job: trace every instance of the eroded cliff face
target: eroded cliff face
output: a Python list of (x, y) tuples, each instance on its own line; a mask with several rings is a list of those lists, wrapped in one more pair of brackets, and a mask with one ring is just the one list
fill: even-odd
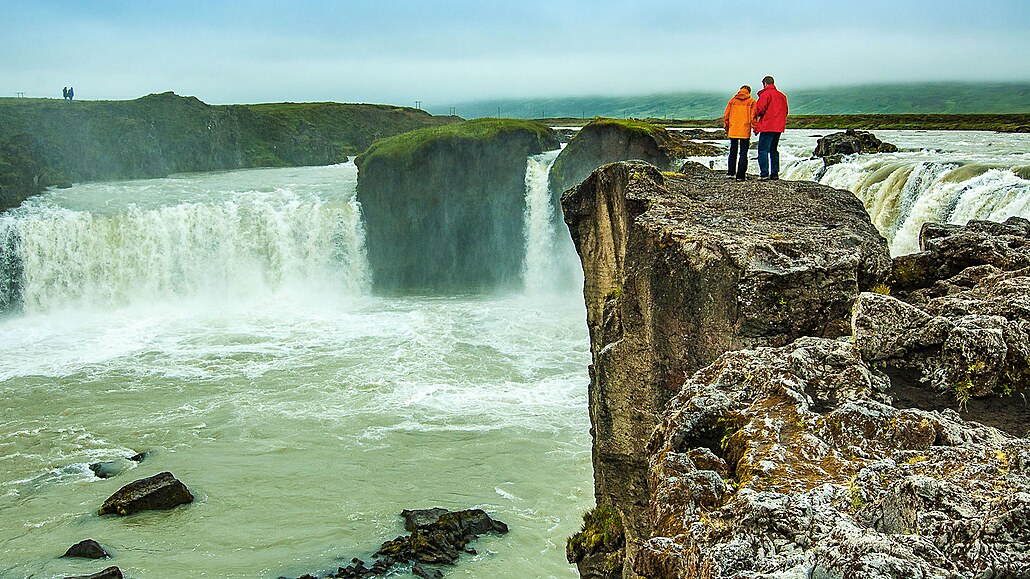
[(487, 290), (519, 284), (525, 254), (524, 227), (526, 157), (557, 147), (557, 138), (547, 127), (526, 121), (481, 119), (439, 128), (421, 130), (379, 141), (355, 160), (359, 169), (357, 194), (365, 221), (368, 257), (375, 289), (385, 292), (447, 292)]
[[(1030, 222), (1015, 217), (1003, 223), (971, 222), (967, 227), (924, 225), (920, 253), (888, 261), (885, 245), (853, 195), (806, 182), (732, 183), (688, 163), (685, 174), (668, 174), (642, 163), (618, 163), (601, 168), (563, 198), (566, 218), (583, 261), (593, 361), (590, 396), (597, 502), (617, 508), (626, 534), (622, 578), (926, 578), (1030, 576), (1030, 417), (1026, 400), (1030, 346)], [(587, 549), (591, 541), (572, 541), (568, 551), (585, 576), (612, 578), (613, 555)], [(624, 543), (607, 539), (599, 543), (616, 552)]]
[(727, 351), (764, 346), (783, 346), (802, 336), (838, 336), (848, 332), (851, 305), (861, 290), (880, 282), (889, 272), (890, 262), (885, 241), (875, 230), (859, 201), (850, 193), (807, 182), (732, 182), (694, 163), (684, 166), (689, 174), (663, 173), (647, 163), (629, 162), (604, 166), (562, 197), (565, 218), (582, 261), (593, 360), (589, 399), (594, 445), (595, 495), (599, 504), (614, 504), (626, 529), (625, 577), (633, 577), (638, 552), (652, 532), (647, 443), (670, 401), (679, 391), (686, 378)]

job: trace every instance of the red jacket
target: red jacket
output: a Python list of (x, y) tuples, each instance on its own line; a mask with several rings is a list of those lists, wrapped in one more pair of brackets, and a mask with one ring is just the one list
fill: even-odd
[(785, 131), (786, 120), (788, 113), (787, 97), (781, 92), (776, 89), (775, 85), (769, 85), (758, 92), (759, 97), (755, 110), (755, 133), (774, 132), (781, 133)]

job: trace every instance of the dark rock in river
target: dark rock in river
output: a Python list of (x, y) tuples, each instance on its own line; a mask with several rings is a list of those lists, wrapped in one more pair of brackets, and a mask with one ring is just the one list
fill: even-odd
[(62, 557), (73, 558), (81, 558), (94, 559), (109, 558), (110, 556), (99, 543), (92, 539), (86, 539), (74, 545), (68, 549)]
[(897, 152), (898, 148), (892, 144), (883, 142), (870, 132), (848, 129), (844, 132), (834, 133), (818, 139), (813, 155), (824, 159), (825, 165), (831, 165), (841, 161), (843, 156), (860, 153), (886, 153)]
[(135, 481), (124, 486), (107, 499), (99, 511), (98, 515), (113, 514), (123, 516), (146, 510), (167, 510), (183, 504), (191, 503), (194, 498), (185, 485), (168, 472), (163, 472), (151, 477)]
[(100, 572), (94, 574), (77, 576), (66, 577), (65, 579), (122, 579), (123, 577), (121, 570), (116, 565), (111, 567), (107, 568)]
[(412, 564), (412, 573), (420, 577), (435, 579), (443, 577), (441, 570), (425, 567), (425, 565), (451, 565), (457, 562), (462, 552), (476, 552), (467, 545), (479, 535), (490, 532), (504, 534), (508, 532), (507, 525), (491, 518), (481, 509), (472, 509), (454, 512), (440, 508), (419, 510), (406, 510), (402, 512), (406, 528), (411, 533), (385, 542), (373, 556), (376, 560), (369, 568), (362, 559), (354, 558), (351, 565), (324, 576), (328, 578), (357, 579), (386, 575), (399, 565)]
[(447, 509), (436, 507), (438, 508), (409, 510), (405, 509), (400, 513), (405, 522), (405, 530), (412, 532), (418, 529), (428, 527), (439, 521), (441, 516), (449, 512)]
[(597, 504), (614, 504), (626, 529), (626, 555), (630, 567), (650, 534), (648, 456), (642, 445), (657, 425), (668, 401), (678, 393), (685, 378), (730, 350), (785, 345), (804, 335), (839, 337), (850, 330), (850, 308), (860, 292), (883, 280), (891, 266), (885, 243), (854, 194), (802, 181), (731, 182), (695, 163), (686, 167), (690, 175), (666, 175), (651, 165), (630, 162), (604, 166), (562, 197), (565, 218), (582, 261), (593, 362), (589, 395)]
[(382, 291), (446, 292), (483, 290), (515, 285), (519, 282), (525, 253), (524, 224), (527, 157), (559, 146), (554, 134), (548, 127), (528, 121), (481, 119), (414, 132), (378, 141), (355, 160), (358, 167), (358, 196), (366, 226), (367, 252), (375, 287)]
[(89, 464), (88, 467), (98, 478), (104, 479), (116, 476), (135, 466), (135, 463), (141, 463), (149, 453), (144, 451), (126, 458), (118, 458), (113, 460), (96, 462)]

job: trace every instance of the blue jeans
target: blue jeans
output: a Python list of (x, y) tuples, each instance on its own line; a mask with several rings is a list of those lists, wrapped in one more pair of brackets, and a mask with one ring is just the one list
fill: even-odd
[(779, 168), (780, 168), (779, 155), (777, 148), (779, 139), (782, 133), (763, 132), (759, 134), (757, 149), (758, 149), (758, 161), (760, 172), (760, 176), (778, 178)]

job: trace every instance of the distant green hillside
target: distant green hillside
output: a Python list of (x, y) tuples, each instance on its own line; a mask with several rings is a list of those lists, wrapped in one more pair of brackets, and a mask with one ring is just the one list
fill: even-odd
[[(966, 84), (952, 83), (873, 85), (819, 89), (793, 89), (786, 82), (779, 87), (788, 95), (792, 114), (804, 115), (879, 114), (930, 114), (937, 113), (960, 114), (978, 113), (989, 114), (1030, 112), (1030, 83), (1008, 84)], [(698, 119), (722, 116), (727, 101), (739, 87), (731, 85), (724, 93), (691, 92), (624, 97), (589, 97), (476, 101), (456, 106), (456, 112), (463, 117), (500, 116), (519, 118), (551, 118), (562, 117), (591, 118), (595, 116), (616, 117)], [(757, 92), (761, 83), (755, 82), (753, 86)]]
[(49, 186), (75, 181), (157, 177), (173, 173), (270, 166), (324, 165), (341, 161), (366, 149), (374, 140), (417, 129), (456, 121), (454, 117), (435, 117), (416, 109), (384, 105), (324, 103), (292, 103), (210, 106), (193, 97), (182, 97), (169, 92), (127, 101), (67, 101), (52, 99), (0, 99), (0, 211)]

